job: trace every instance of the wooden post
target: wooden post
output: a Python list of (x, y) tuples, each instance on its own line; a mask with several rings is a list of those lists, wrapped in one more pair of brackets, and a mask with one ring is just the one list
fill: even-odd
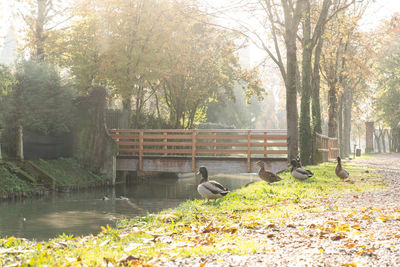
[(120, 140), (119, 136), (120, 134), (120, 131), (118, 130), (115, 131), (116, 137), (116, 139), (115, 139), (118, 144)]
[(248, 139), (247, 156), (247, 169), (249, 174), (251, 171), (251, 163), (250, 159), (251, 151), (250, 152), (251, 148), (251, 132), (252, 131), (248, 130)]
[(17, 142), (17, 159), (21, 161), (25, 160), (24, 159), (23, 146), (23, 130), (22, 126), (20, 126), (18, 127)]
[[(216, 136), (216, 132), (211, 133), (213, 134), (213, 143), (217, 144), (216, 143), (216, 139), (217, 141)], [(216, 156), (216, 151), (215, 153), (216, 149), (216, 145), (213, 145), (213, 156)]]
[(366, 127), (366, 144), (365, 153), (370, 153), (374, 151), (374, 131), (375, 130), (374, 126), (374, 122), (373, 121), (371, 122), (367, 122), (365, 123)]
[(196, 170), (196, 161), (195, 163), (196, 157), (196, 139), (197, 133), (194, 129), (192, 132), (192, 172), (195, 172)]
[(140, 131), (139, 134), (139, 171), (143, 171), (143, 131)]
[(113, 166), (112, 175), (112, 185), (115, 185), (116, 183), (116, 168), (117, 170), (116, 161), (116, 156), (113, 156), (113, 160), (112, 164), (113, 162), (112, 166), (113, 164), (112, 168)]
[(264, 154), (265, 152), (264, 157), (265, 159), (267, 156), (266, 152), (267, 150), (267, 132), (264, 132), (264, 141), (263, 139), (264, 145)]
[(163, 155), (166, 156), (167, 156), (167, 132), (163, 132), (163, 145), (164, 143), (163, 148), (164, 152)]

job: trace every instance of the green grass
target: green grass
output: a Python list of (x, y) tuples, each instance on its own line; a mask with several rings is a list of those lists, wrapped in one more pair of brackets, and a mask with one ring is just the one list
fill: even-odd
[(18, 177), (13, 171), (10, 167), (4, 164), (0, 164), (0, 194), (14, 193), (19, 192), (24, 192), (32, 190), (34, 187), (32, 183), (23, 180)]
[(53, 160), (44, 160), (40, 159), (38, 160), (34, 160), (34, 163), (51, 175), (56, 179), (56, 184), (66, 186), (83, 186), (95, 184), (104, 182), (103, 178), (91, 172), (84, 168), (75, 160), (71, 158), (61, 158)]
[[(382, 178), (371, 172), (365, 173), (366, 169), (362, 169), (350, 163), (344, 163), (344, 167), (350, 172), (352, 183), (340, 181), (334, 174), (335, 163), (325, 163), (317, 166), (309, 166), (316, 176), (304, 182), (293, 179), (288, 172), (281, 174), (283, 181), (271, 184), (260, 181), (231, 193), (215, 202), (207, 202), (203, 200), (186, 201), (176, 208), (134, 219), (119, 221), (117, 228), (103, 227), (103, 231), (96, 236), (78, 237), (67, 236), (63, 235), (48, 242), (40, 243), (32, 243), (13, 238), (0, 239), (0, 251), (11, 248), (20, 252), (16, 254), (11, 252), (0, 258), (0, 265), (16, 263), (23, 265), (81, 265), (93, 266), (106, 265), (106, 263), (119, 264), (146, 265), (153, 260), (162, 258), (167, 259), (197, 255), (204, 255), (224, 253), (245, 254), (272, 250), (264, 240), (245, 239), (240, 232), (250, 229), (268, 228), (273, 224), (287, 223), (293, 215), (312, 209), (318, 209), (318, 203), (326, 195), (335, 194), (339, 197), (344, 194), (378, 189), (385, 186), (382, 182)], [(303, 201), (313, 199), (314, 205), (304, 205)]]

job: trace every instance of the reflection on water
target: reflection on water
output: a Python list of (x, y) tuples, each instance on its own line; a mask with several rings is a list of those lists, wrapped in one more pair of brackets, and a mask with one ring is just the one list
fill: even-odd
[[(187, 175), (178, 179), (165, 177), (159, 178), (151, 178), (140, 184), (130, 185), (118, 185), (113, 188), (99, 188), (68, 193), (56, 193), (37, 199), (28, 199), (0, 202), (0, 237), (15, 236), (39, 240), (45, 240), (64, 233), (76, 236), (100, 232), (100, 226), (113, 225), (118, 218), (130, 218), (160, 211), (164, 209), (176, 207), (180, 203), (188, 199), (201, 198), (197, 192), (197, 185), (200, 178), (193, 175)], [(237, 176), (231, 175), (209, 177), (220, 182), (232, 190), (242, 187), (250, 182), (259, 180), (258, 176), (252, 175)], [(104, 195), (108, 196), (109, 200), (103, 200)], [(128, 199), (120, 199), (120, 195), (125, 197)]]

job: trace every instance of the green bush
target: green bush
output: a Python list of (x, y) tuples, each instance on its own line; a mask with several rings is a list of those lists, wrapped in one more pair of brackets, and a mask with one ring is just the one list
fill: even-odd
[(40, 134), (56, 136), (70, 132), (73, 111), (72, 98), (73, 95), (70, 87), (62, 84), (61, 78), (59, 74), (53, 66), (43, 63), (38, 63), (31, 61), (23, 61), (17, 65), (16, 71), (14, 75), (16, 81), (7, 95), (2, 99), (3, 103), (0, 113), (3, 113), (3, 124), (4, 129), (3, 138), (3, 143), (8, 144), (8, 151), (10, 155), (14, 155), (15, 141), (16, 132), (19, 124), (25, 129)]

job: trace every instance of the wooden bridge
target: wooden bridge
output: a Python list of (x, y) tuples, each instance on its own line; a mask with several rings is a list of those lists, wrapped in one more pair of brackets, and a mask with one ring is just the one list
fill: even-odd
[(126, 129), (114, 129), (110, 131), (114, 140), (120, 145), (117, 160), (117, 170), (124, 171), (152, 171), (175, 172), (194, 172), (199, 166), (204, 165), (212, 172), (232, 173), (258, 172), (255, 162), (260, 160), (264, 161), (268, 169), (276, 172), (287, 167), (287, 135), (286, 130), (186, 130), (178, 129), (148, 130)]

